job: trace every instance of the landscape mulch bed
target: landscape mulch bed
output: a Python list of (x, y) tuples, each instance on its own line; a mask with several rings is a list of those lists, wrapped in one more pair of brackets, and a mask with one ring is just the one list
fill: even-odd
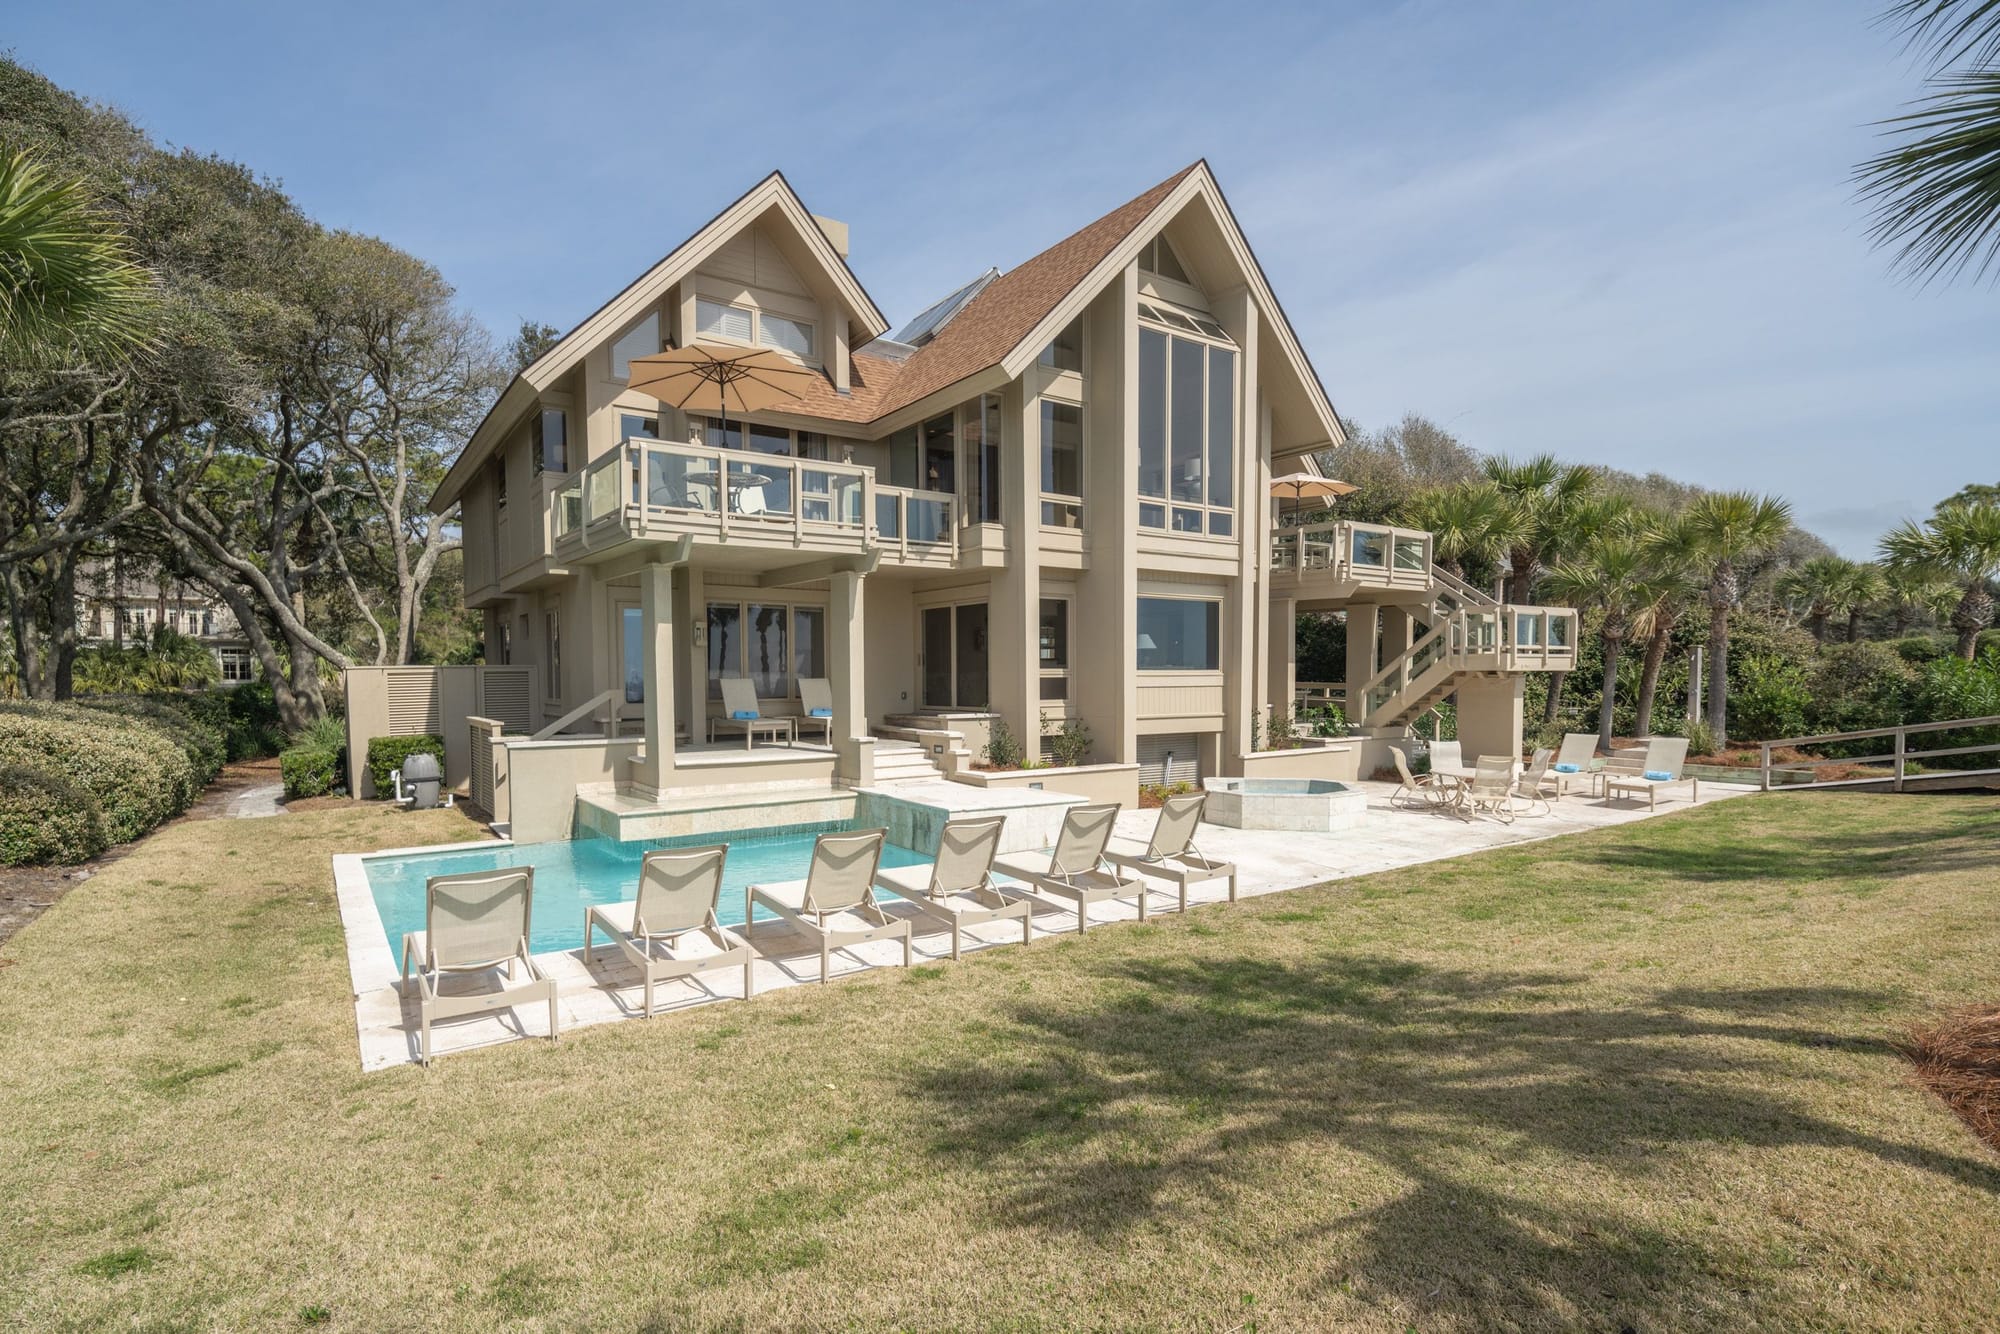
[(1935, 1024), (1914, 1028), (1902, 1050), (1911, 1062), (1913, 1077), (1954, 1111), (1985, 1144), (2000, 1152), (2000, 1006), (1978, 1006), (1957, 1010)]

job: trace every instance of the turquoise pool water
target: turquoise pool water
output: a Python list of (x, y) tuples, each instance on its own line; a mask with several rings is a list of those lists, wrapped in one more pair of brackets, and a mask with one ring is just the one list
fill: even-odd
[[(591, 905), (627, 901), (634, 897), (643, 853), (654, 848), (703, 845), (720, 839), (700, 838), (621, 843), (604, 837), (519, 846), (503, 844), (453, 852), (366, 859), (363, 864), (392, 952), (400, 951), (403, 933), (423, 930), (427, 879), (435, 875), (526, 866), (535, 868), (530, 947), (537, 954), (581, 947), (586, 909)], [(730, 836), (718, 919), (727, 926), (742, 923), (747, 885), (805, 878), (816, 834), (835, 826), (768, 834)], [(928, 862), (928, 856), (888, 843), (881, 859), (885, 868)]]

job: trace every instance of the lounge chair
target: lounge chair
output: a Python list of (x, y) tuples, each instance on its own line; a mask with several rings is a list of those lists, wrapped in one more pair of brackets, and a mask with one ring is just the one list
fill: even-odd
[(833, 716), (833, 703), (830, 681), (823, 678), (799, 678), (799, 687), (803, 714), (795, 722), (795, 729), (818, 728), (826, 745), (830, 747)]
[[(661, 980), (694, 976), (713, 969), (741, 966), (744, 998), (752, 996), (754, 953), (747, 943), (720, 925), (716, 912), (722, 887), (727, 845), (650, 852), (643, 858), (634, 901), (588, 907), (583, 960), (593, 962), (593, 932), (602, 928), (641, 975), (646, 1016), (655, 1014), (654, 989)], [(705, 936), (716, 952), (691, 956), (679, 954), (681, 938), (691, 933)]]
[(821, 834), (816, 840), (806, 880), (749, 886), (746, 891), (746, 927), (753, 921), (755, 907), (760, 903), (820, 944), (820, 982), (828, 981), (832, 950), (878, 940), (901, 939), (904, 967), (912, 962), (912, 922), (888, 916), (874, 899), (873, 887), (887, 830), (877, 829), (862, 832)]
[(1103, 855), (1120, 808), (1116, 803), (1072, 806), (1066, 811), (1056, 845), (1049, 853), (1016, 853), (996, 858), (996, 868), (1006, 875), (1025, 882), (1043, 891), (1075, 902), (1079, 935), (1087, 929), (1089, 904), (1136, 896), (1140, 921), (1148, 918), (1147, 887), (1144, 877), (1126, 875), (1107, 865)]
[(1464, 792), (1464, 804), (1474, 813), (1486, 812), (1493, 815), (1504, 823), (1511, 823), (1514, 818), (1514, 760), (1508, 756), (1478, 756), (1473, 777)]
[(751, 749), (753, 737), (761, 733), (770, 734), (774, 740), (789, 739), (794, 735), (792, 720), (778, 717), (765, 717), (760, 713), (754, 688), (748, 677), (726, 676), (720, 680), (724, 714), (709, 719), (709, 742), (714, 742), (718, 729), (725, 732), (740, 731), (744, 737), (746, 750)]
[(1391, 753), (1401, 782), (1390, 798), (1392, 806), (1408, 807), (1413, 802), (1420, 802), (1426, 809), (1435, 809), (1455, 803), (1457, 796), (1456, 785), (1436, 774), (1414, 775), (1410, 768), (1408, 758), (1400, 746), (1390, 746)]
[(1114, 866), (1171, 881), (1178, 886), (1180, 911), (1186, 911), (1189, 886), (1219, 879), (1226, 880), (1228, 901), (1237, 901), (1237, 867), (1232, 863), (1212, 859), (1199, 852), (1193, 841), (1205, 804), (1207, 794), (1199, 792), (1166, 798), (1159, 812), (1152, 836), (1146, 844), (1114, 838), (1105, 846), (1104, 859)]
[(1565, 795), (1572, 786), (1595, 786), (1594, 767), (1598, 739), (1596, 734), (1565, 734), (1550, 771), (1558, 786), (1558, 796)]
[(877, 869), (874, 881), (876, 887), (908, 901), (926, 916), (950, 925), (952, 958), (960, 959), (963, 927), (1001, 920), (1019, 920), (1024, 944), (1030, 939), (1032, 905), (1027, 899), (1006, 893), (995, 884), (990, 874), (1006, 819), (1005, 815), (952, 819), (943, 826), (935, 859), (931, 864)]
[[(420, 1061), (428, 1066), (432, 1058), (431, 1030), (434, 1021), (517, 1006), (520, 1002), (547, 999), (551, 1040), (558, 1036), (557, 988), (554, 980), (543, 975), (530, 957), (529, 943), (533, 882), (533, 868), (512, 868), (430, 877), (426, 886), (425, 931), (405, 933), (402, 948), (402, 975), (406, 986), (415, 964), (420, 1000)], [(467, 975), (505, 970), (493, 990), (445, 995), (440, 986), (445, 974)]]
[(1637, 773), (1625, 768), (1613, 775), (1608, 766), (1605, 781), (1605, 798), (1607, 802), (1622, 796), (1637, 797), (1640, 792), (1645, 794), (1649, 809), (1656, 809), (1657, 796), (1662, 791), (1685, 783), (1692, 786), (1691, 800), (1698, 801), (1699, 791), (1698, 779), (1683, 777), (1689, 745), (1688, 738), (1653, 738), (1639, 754)]

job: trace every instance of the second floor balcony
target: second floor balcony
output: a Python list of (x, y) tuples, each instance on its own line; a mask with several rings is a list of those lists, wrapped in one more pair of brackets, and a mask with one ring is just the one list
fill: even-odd
[(958, 562), (955, 498), (951, 495), (879, 484), (872, 469), (849, 464), (632, 438), (594, 460), (551, 497), (555, 555), (564, 562), (588, 563), (630, 551), (635, 545), (692, 536), (699, 544), (724, 545), (744, 551), (843, 553), (879, 548), (885, 565), (950, 568)]

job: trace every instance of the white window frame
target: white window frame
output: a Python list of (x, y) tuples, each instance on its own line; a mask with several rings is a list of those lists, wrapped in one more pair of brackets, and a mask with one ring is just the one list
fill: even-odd
[[(766, 342), (763, 335), (763, 321), (765, 313), (760, 306), (708, 296), (696, 292), (695, 334), (698, 338), (725, 345), (774, 350), (807, 364), (820, 365), (820, 344), (817, 332), (819, 322), (778, 311), (769, 312), (772, 316), (805, 329), (812, 349), (803, 356), (779, 345)], [(748, 317), (750, 329), (748, 338), (744, 339), (702, 328), (701, 308), (705, 304), (738, 312)]]
[[(1242, 510), (1240, 476), (1231, 491), (1240, 495), (1236, 506), (1215, 506), (1207, 503), (1208, 487), (1210, 404), (1209, 348), (1220, 348), (1232, 352), (1232, 420), (1235, 426), (1231, 466), (1240, 470), (1244, 443), (1241, 426), (1243, 355), (1239, 346), (1208, 316), (1174, 307), (1171, 303), (1153, 299), (1140, 301), (1140, 323), (1167, 337), (1168, 363), (1164, 389), (1167, 396), (1164, 421), (1170, 437), (1163, 443), (1169, 468), (1166, 497), (1136, 496), (1134, 514), (1141, 532), (1220, 543), (1233, 543), (1240, 540)], [(1179, 502), (1172, 498), (1171, 459), (1172, 343), (1176, 339), (1203, 347), (1202, 442), (1199, 456), (1202, 467), (1202, 499), (1199, 503)], [(1220, 333), (1212, 334), (1198, 326), (1190, 331), (1151, 316), (1148, 307), (1174, 311), (1187, 319), (1211, 324)], [(1171, 525), (1174, 510), (1199, 510), (1203, 515), (1201, 532), (1178, 530)], [(1140, 516), (1145, 506), (1157, 504), (1163, 509), (1163, 523), (1157, 526), (1145, 523)], [(1232, 531), (1228, 535), (1211, 532), (1215, 513), (1227, 514)]]

